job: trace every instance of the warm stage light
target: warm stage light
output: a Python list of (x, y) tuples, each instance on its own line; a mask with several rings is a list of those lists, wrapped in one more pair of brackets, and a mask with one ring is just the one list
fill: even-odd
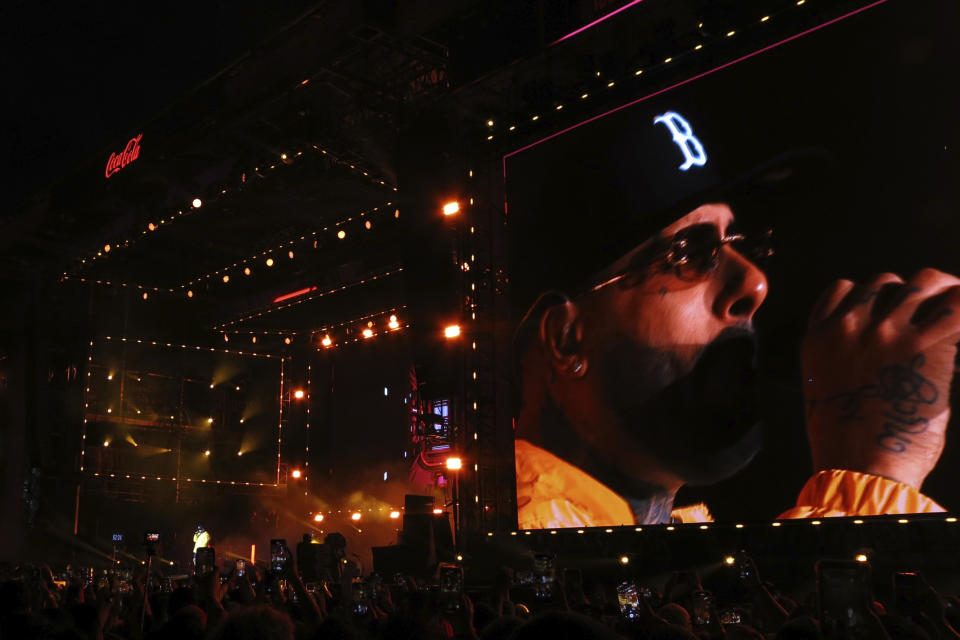
[(284, 344), (286, 345), (290, 345), (291, 343), (292, 342), (290, 337), (285, 337), (284, 340)]
[(106, 244), (103, 248), (103, 252), (105, 253), (109, 253), (110, 252), (112, 247), (111, 246), (110, 244)]
[(370, 328), (367, 328), (363, 329), (362, 334), (364, 338), (370, 338), (373, 336), (373, 332)]
[(359, 521), (361, 518), (361, 513), (357, 512), (356, 512), (351, 515), (351, 519), (354, 521)]
[(109, 381), (111, 381), (113, 378), (113, 374), (108, 374), (107, 379)]
[(211, 383), (209, 387), (210, 389), (214, 389), (215, 386), (214, 383)]
[(399, 323), (396, 315), (390, 315), (388, 323), (388, 327), (391, 329), (399, 329)]
[(224, 275), (222, 278), (223, 283), (228, 283), (230, 279), (229, 275)]
[(391, 511), (389, 515), (390, 519), (398, 519), (400, 516), (400, 512), (398, 511)]
[(274, 261), (273, 258), (267, 258), (267, 259), (265, 262), (265, 263), (267, 267), (271, 267), (274, 265)]
[(855, 561), (860, 563), (864, 563), (868, 562), (868, 556), (865, 554), (859, 554), (854, 557)]
[(321, 341), (321, 343), (324, 347), (328, 347), (332, 346), (332, 341), (329, 335), (326, 335)]
[(241, 456), (243, 455), (243, 451), (238, 451), (237, 454), (237, 456)]
[(452, 457), (446, 459), (446, 468), (450, 470), (457, 470), (461, 469), (462, 465), (462, 460), (458, 457)]
[(149, 296), (148, 292), (144, 292), (142, 295), (142, 299), (145, 300), (147, 300)]
[(110, 441), (106, 440), (103, 444), (104, 447), (109, 447), (110, 445)]
[(459, 325), (450, 325), (444, 328), (444, 334), (447, 339), (458, 337), (460, 334), (460, 329)]
[(244, 275), (247, 276), (251, 275), (251, 270), (249, 267), (245, 267), (243, 271)]
[(156, 225), (152, 222), (148, 224), (148, 229), (149, 231), (153, 231), (156, 229)]
[(313, 518), (315, 522), (321, 522), (325, 519), (323, 515), (318, 513)]
[(443, 207), (443, 215), (448, 216), (458, 213), (460, 209), (458, 201), (452, 201), (447, 203)]
[(305, 394), (303, 390), (299, 389), (296, 389), (293, 394), (296, 399), (301, 399), (303, 398)]
[(215, 420), (211, 417), (207, 419), (208, 424), (212, 424), (214, 421)]
[(619, 560), (622, 565), (626, 565), (629, 564), (629, 560), (630, 561), (628, 556), (624, 555), (625, 556), (621, 556)]
[(346, 235), (346, 232), (343, 230), (339, 230), (337, 236), (340, 240), (345, 239)]
[(294, 252), (292, 250), (288, 252), (288, 258), (292, 260), (295, 256)]
[(733, 556), (726, 556), (724, 559), (724, 563), (729, 566), (731, 566), (735, 564), (735, 557)]
[(258, 343), (257, 342), (257, 336), (252, 336), (251, 338), (251, 342), (254, 344)]
[(433, 514), (435, 515), (439, 515), (443, 513), (443, 510), (439, 508), (434, 508), (433, 510)]
[(302, 472), (298, 469), (294, 469), (291, 473), (291, 475), (294, 479), (298, 479), (301, 478)]
[(372, 225), (371, 221), (367, 220), (364, 225), (367, 230), (370, 230), (372, 227)]
[(192, 200), (192, 204), (193, 208), (198, 209), (202, 206), (202, 200), (199, 198), (195, 198)]
[(187, 296), (188, 298), (192, 298), (194, 296), (194, 292), (192, 290), (188, 290), (187, 292)]
[(256, 545), (252, 543), (250, 553), (250, 563), (251, 565), (255, 565), (256, 553)]
[(204, 451), (204, 456), (208, 456), (207, 457), (211, 455), (211, 451), (209, 449)]

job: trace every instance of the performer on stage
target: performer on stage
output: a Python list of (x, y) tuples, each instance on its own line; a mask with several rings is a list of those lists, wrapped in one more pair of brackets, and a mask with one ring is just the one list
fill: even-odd
[(194, 564), (196, 564), (196, 555), (198, 549), (209, 546), (211, 539), (210, 534), (202, 527), (204, 526), (198, 524), (196, 531), (193, 536), (194, 546), (193, 550)]

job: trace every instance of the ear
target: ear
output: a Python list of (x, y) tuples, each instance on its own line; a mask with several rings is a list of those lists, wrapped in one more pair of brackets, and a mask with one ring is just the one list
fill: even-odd
[(546, 308), (540, 318), (539, 337), (550, 363), (551, 369), (559, 375), (572, 379), (583, 378), (587, 369), (587, 361), (582, 352), (583, 324), (579, 308), (576, 303), (568, 299), (565, 302)]

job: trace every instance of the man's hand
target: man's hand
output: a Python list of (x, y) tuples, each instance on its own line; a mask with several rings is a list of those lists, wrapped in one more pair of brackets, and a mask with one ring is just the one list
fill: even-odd
[(949, 395), (960, 332), (960, 279), (933, 269), (923, 269), (905, 281), (895, 274), (880, 274), (864, 285), (841, 279), (827, 289), (812, 312), (801, 350), (807, 413), (807, 428), (815, 470), (846, 469), (882, 476), (919, 489), (942, 453), (949, 416)]

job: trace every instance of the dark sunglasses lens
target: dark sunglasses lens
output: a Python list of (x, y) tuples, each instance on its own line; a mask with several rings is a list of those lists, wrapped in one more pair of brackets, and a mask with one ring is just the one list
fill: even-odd
[(751, 234), (744, 243), (742, 252), (745, 256), (756, 264), (761, 266), (765, 265), (774, 254), (773, 233), (773, 229), (768, 229), (764, 231)]
[(693, 226), (682, 230), (675, 235), (671, 244), (671, 261), (679, 278), (686, 280), (693, 281), (706, 277), (715, 267), (721, 244), (719, 232), (716, 226), (703, 224)]

